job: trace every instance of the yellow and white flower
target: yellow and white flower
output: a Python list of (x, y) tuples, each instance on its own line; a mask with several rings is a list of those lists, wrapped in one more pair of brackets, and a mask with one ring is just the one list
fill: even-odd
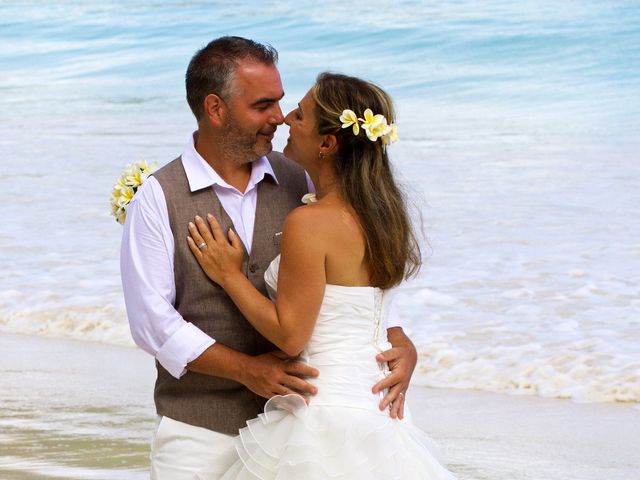
[(386, 145), (393, 143), (398, 140), (397, 129), (397, 124), (393, 123), (390, 125), (391, 129), (386, 135), (382, 136), (381, 141)]
[(127, 166), (118, 179), (112, 190), (110, 201), (111, 207), (111, 213), (120, 224), (124, 224), (126, 217), (126, 209), (134, 197), (137, 190), (147, 179), (150, 174), (157, 168), (157, 164), (148, 165), (146, 161), (140, 161)]
[(374, 114), (369, 107), (363, 113), (364, 118), (359, 118), (354, 111), (345, 108), (339, 118), (342, 124), (342, 128), (347, 128), (351, 126), (353, 131), (354, 135), (358, 135), (360, 131), (360, 126), (365, 131), (368, 139), (375, 142), (380, 138), (383, 145), (388, 145), (394, 142), (398, 139), (397, 132), (397, 127), (393, 122), (390, 126), (385, 116), (381, 114)]
[(142, 185), (152, 171), (145, 160), (139, 162), (130, 166), (126, 171), (126, 176), (125, 181), (126, 185), (133, 187), (138, 187)]
[(341, 113), (340, 120), (342, 123), (342, 129), (352, 126), (353, 133), (357, 136), (359, 133), (360, 128), (359, 125), (359, 120), (356, 114), (352, 110), (346, 109)]
[(306, 205), (317, 202), (317, 197), (315, 193), (307, 193), (302, 197), (301, 202)]
[(126, 186), (125, 188), (121, 190), (120, 195), (117, 200), (117, 205), (121, 208), (125, 208), (131, 201), (135, 195), (135, 191), (133, 187)]
[(126, 210), (123, 208), (118, 208), (113, 211), (112, 210), (112, 214), (120, 224), (124, 224), (126, 217)]
[(387, 123), (386, 118), (381, 114), (374, 115), (371, 109), (366, 109), (364, 113), (364, 118), (362, 121), (362, 127), (365, 131), (369, 140), (374, 141), (390, 132), (392, 128)]

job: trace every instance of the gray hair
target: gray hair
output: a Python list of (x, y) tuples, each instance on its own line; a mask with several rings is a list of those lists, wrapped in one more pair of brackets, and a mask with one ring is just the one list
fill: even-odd
[(268, 65), (276, 65), (278, 58), (278, 53), (272, 46), (261, 44), (245, 38), (233, 36), (225, 36), (212, 41), (194, 55), (190, 62), (185, 76), (186, 92), (187, 101), (198, 122), (202, 117), (204, 113), (203, 102), (207, 95), (215, 94), (223, 99), (227, 99), (235, 94), (233, 90), (233, 82), (234, 74), (239, 62), (243, 60), (249, 60)]

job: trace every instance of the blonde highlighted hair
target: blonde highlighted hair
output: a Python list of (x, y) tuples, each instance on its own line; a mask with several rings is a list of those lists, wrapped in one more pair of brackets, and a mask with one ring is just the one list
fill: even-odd
[(421, 264), (421, 252), (408, 212), (404, 195), (395, 182), (385, 145), (380, 141), (370, 141), (363, 131), (357, 137), (350, 128), (343, 129), (339, 117), (345, 109), (353, 110), (360, 118), (368, 107), (376, 114), (383, 114), (389, 123), (396, 121), (391, 98), (381, 88), (369, 82), (353, 77), (326, 72), (319, 75), (312, 89), (312, 96), (315, 102), (316, 128), (320, 135), (332, 134), (336, 136), (338, 144), (337, 158), (335, 164), (340, 193), (356, 212), (363, 230), (366, 246), (365, 259), (370, 270), (371, 285), (385, 289), (390, 288), (398, 284), (404, 279), (417, 273)]

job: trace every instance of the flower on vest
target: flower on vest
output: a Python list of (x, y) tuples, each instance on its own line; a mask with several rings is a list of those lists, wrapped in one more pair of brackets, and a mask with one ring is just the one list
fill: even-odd
[(312, 203), (317, 202), (317, 198), (315, 193), (308, 193), (304, 195), (301, 200), (303, 204), (307, 205)]
[(119, 177), (113, 188), (110, 199), (111, 213), (116, 219), (117, 223), (124, 224), (126, 217), (126, 212), (127, 208), (139, 187), (147, 180), (148, 176), (156, 170), (157, 166), (155, 163), (149, 166), (146, 161), (142, 160), (128, 165)]

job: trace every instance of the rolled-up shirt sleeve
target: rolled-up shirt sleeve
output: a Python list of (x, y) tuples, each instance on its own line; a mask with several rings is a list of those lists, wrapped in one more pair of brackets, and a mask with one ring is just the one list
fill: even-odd
[(173, 267), (174, 253), (174, 239), (169, 225), (168, 214), (164, 194), (160, 185), (154, 177), (150, 177), (138, 191), (128, 208), (123, 234), (120, 259), (122, 283), (127, 314), (133, 339), (138, 346), (155, 357), (158, 362), (174, 377), (179, 378), (186, 373), (186, 365), (214, 344), (215, 340), (191, 323), (187, 322), (173, 306), (175, 299), (175, 284)]

